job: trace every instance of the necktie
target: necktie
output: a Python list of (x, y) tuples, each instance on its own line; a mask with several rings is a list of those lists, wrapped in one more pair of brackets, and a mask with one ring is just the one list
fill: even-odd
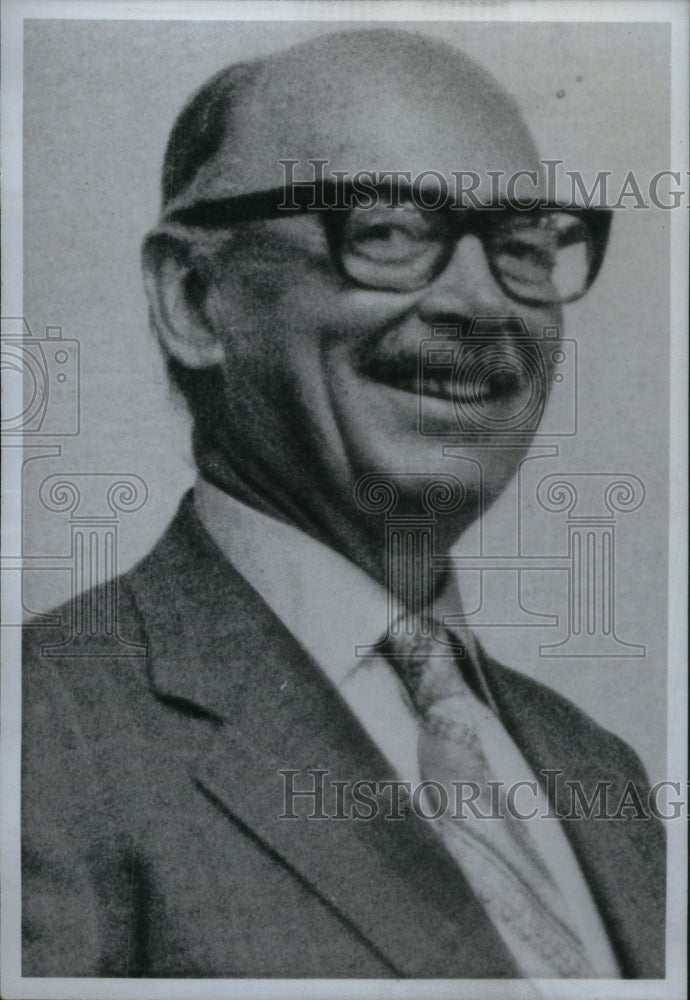
[(539, 852), (526, 824), (506, 810), (505, 790), (495, 781), (493, 802), (491, 786), (492, 772), (482, 746), (482, 725), (492, 713), (489, 694), (478, 668), (470, 635), (454, 629), (453, 635), (429, 618), (412, 621), (409, 616), (392, 626), (385, 652), (405, 686), (420, 720), (418, 751), (421, 779), (440, 783), (447, 791), (451, 805), (456, 803), (454, 781), (473, 782), (481, 791), (474, 804), (484, 816), (491, 814), (497, 792), (502, 795), (498, 818), (476, 818), (469, 809), (465, 818), (454, 818), (454, 808), (446, 809), (437, 822), (440, 835), (526, 975), (535, 978), (590, 978), (594, 972), (579, 936), (571, 925), (567, 903)]

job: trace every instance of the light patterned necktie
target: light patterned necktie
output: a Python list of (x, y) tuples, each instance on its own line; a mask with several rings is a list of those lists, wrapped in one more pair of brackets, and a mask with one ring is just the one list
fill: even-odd
[[(443, 840), (526, 975), (535, 978), (585, 978), (594, 975), (581, 939), (570, 925), (567, 903), (540, 854), (525, 823), (511, 815), (505, 807), (504, 787), (499, 819), (455, 818), (451, 807), (437, 820)], [(491, 781), (501, 777), (492, 773), (481, 743), (482, 717), (493, 710), (474, 694), (459, 665), (481, 690), (483, 681), (474, 656), (471, 636), (456, 629), (452, 634), (431, 620), (409, 618), (394, 623), (385, 653), (402, 680), (420, 718), (418, 752), (421, 779), (439, 782), (448, 792), (450, 804), (454, 802), (452, 781), (475, 782), (482, 791), (475, 803), (484, 815), (490, 814)]]

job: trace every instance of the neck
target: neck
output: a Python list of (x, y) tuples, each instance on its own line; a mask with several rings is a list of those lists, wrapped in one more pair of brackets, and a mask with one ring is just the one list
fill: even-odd
[(321, 530), (320, 525), (305, 516), (305, 508), (293, 508), (288, 499), (278, 502), (255, 487), (235, 469), (222, 468), (207, 455), (198, 464), (200, 475), (214, 486), (255, 510), (295, 527), (343, 555), (388, 589), (399, 602), (415, 612), (423, 610), (444, 592), (450, 576), (450, 572), (432, 573), (422, 562), (418, 547), (411, 551), (405, 550), (394, 563), (387, 549), (386, 526), (382, 518), (378, 519), (377, 530), (368, 537), (346, 528), (342, 532)]
[[(411, 544), (402, 545), (395, 562), (388, 546), (394, 544), (385, 513), (366, 513), (356, 505), (351, 489), (329, 498), (317, 489), (300, 491), (292, 489), (293, 483), (286, 483), (284, 489), (270, 479), (268, 470), (249, 461), (236, 461), (228, 454), (226, 443), (203, 436), (195, 428), (194, 451), (200, 475), (219, 489), (252, 508), (299, 529), (347, 558), (390, 591), (400, 602), (417, 611), (426, 607), (445, 590), (450, 572), (436, 573), (422, 560), (432, 555), (430, 548), (423, 549), (421, 540), (410, 537)], [(457, 522), (438, 513), (434, 522), (433, 555), (447, 554), (459, 535)], [(410, 535), (415, 536), (419, 497), (405, 500), (404, 506), (410, 513)], [(407, 525), (401, 524), (403, 534)]]

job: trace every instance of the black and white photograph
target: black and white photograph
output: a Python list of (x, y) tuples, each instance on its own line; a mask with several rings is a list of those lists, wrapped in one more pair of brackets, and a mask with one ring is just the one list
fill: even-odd
[(683, 3), (280, 2), (7, 2), (3, 11), (2, 592), (2, 995), (10, 1000), (291, 997), (586, 998), (682, 1000), (686, 995), (687, 839), (687, 581), (688, 7)]

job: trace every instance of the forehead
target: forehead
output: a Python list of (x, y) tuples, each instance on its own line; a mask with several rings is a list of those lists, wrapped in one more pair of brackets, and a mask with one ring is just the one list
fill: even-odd
[(225, 110), (222, 139), (213, 156), (199, 170), (184, 200), (233, 195), (279, 187), (285, 180), (284, 160), (297, 161), (290, 171), (295, 180), (314, 180), (314, 160), (327, 161), (323, 173), (346, 172), (350, 177), (360, 171), (407, 171), (414, 177), (425, 171), (437, 171), (450, 178), (454, 171), (473, 171), (485, 178), (489, 170), (510, 174), (522, 169), (535, 169), (539, 155), (515, 105), (489, 74), (458, 50), (423, 37), (398, 31), (381, 30), (328, 35), (264, 60), (251, 85), (236, 94)]

